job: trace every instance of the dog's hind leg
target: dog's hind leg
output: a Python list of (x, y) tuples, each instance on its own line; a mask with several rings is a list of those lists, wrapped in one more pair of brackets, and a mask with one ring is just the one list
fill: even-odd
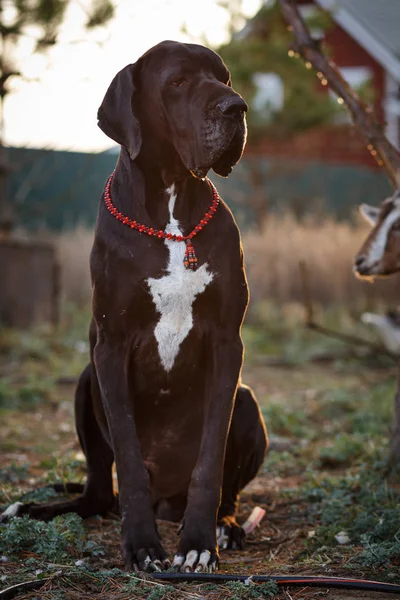
[(240, 491), (255, 477), (264, 459), (268, 444), (265, 425), (256, 400), (251, 388), (242, 385), (238, 389), (227, 442), (225, 459), (221, 502), (218, 514), (217, 536), (220, 549), (234, 548), (243, 548), (245, 533), (236, 520), (236, 516)]
[(47, 504), (23, 503), (18, 502), (10, 506), (0, 518), (5, 519), (12, 516), (19, 516), (26, 514), (35, 519), (47, 521), (58, 515), (70, 512), (74, 512), (84, 518), (97, 514), (104, 514), (113, 507), (114, 499), (112, 476), (113, 452), (103, 436), (94, 414), (91, 395), (92, 391), (92, 385), (98, 385), (95, 381), (91, 382), (91, 365), (87, 365), (81, 375), (77, 386), (75, 398), (75, 412), (76, 426), (80, 443), (86, 458), (88, 471), (87, 480), (82, 495), (67, 501)]

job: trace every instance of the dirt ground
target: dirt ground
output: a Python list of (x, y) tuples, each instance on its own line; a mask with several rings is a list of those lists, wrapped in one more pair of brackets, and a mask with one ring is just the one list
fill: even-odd
[[(253, 387), (263, 409), (276, 406), (275, 422), (279, 424), (280, 411), (286, 415), (288, 422), (270, 427), (271, 450), (259, 475), (241, 494), (240, 521), (244, 521), (256, 505), (266, 509), (266, 515), (257, 529), (249, 535), (243, 551), (221, 551), (220, 573), (286, 575), (294, 574), (353, 577), (386, 580), (390, 570), (392, 583), (400, 582), (400, 572), (396, 562), (371, 568), (359, 565), (349, 570), (349, 563), (356, 549), (338, 545), (333, 550), (322, 545), (316, 550), (307, 546), (319, 524), (318, 518), (313, 516), (301, 490), (309, 482), (312, 475), (308, 463), (315, 465), (315, 453), (330, 442), (329, 419), (324, 418), (320, 425), (315, 421), (320, 399), (332, 389), (359, 390), (361, 395), (372, 386), (384, 384), (393, 374), (392, 368), (371, 370), (343, 365), (303, 363), (286, 368), (264, 365), (250, 360), (244, 369), (243, 381)], [(90, 518), (85, 523), (89, 539), (102, 548), (102, 554), (79, 557), (73, 556), (68, 564), (52, 564), (52, 572), (38, 554), (27, 549), (13, 555), (12, 548), (0, 564), (1, 587), (5, 589), (14, 584), (44, 576), (42, 588), (25, 591), (14, 597), (46, 600), (62, 598), (70, 600), (98, 597), (104, 600), (135, 598), (188, 598), (270, 598), (258, 587), (235, 589), (225, 585), (183, 584), (170, 588), (155, 582), (139, 583), (129, 591), (117, 571), (97, 581), (95, 574), (123, 568), (120, 551), (119, 519), (110, 514), (109, 518)], [(38, 401), (28, 408), (6, 408), (1, 411), (0, 434), (1, 467), (6, 476), (1, 485), (3, 506), (16, 499), (16, 495), (55, 480), (84, 480), (83, 457), (75, 434), (73, 418), (73, 381), (64, 378), (55, 383), (45, 401)], [(388, 595), (373, 592), (291, 587), (281, 588), (276, 598), (290, 600), (307, 600), (313, 598), (343, 600), (358, 598), (377, 600)], [(157, 524), (168, 555), (173, 556), (177, 543), (177, 525), (161, 521)], [(340, 476), (342, 471), (358, 468), (356, 463), (330, 465), (328, 460), (317, 476)], [(82, 575), (77, 574), (76, 560), (81, 560)], [(300, 421), (291, 421), (291, 409)]]

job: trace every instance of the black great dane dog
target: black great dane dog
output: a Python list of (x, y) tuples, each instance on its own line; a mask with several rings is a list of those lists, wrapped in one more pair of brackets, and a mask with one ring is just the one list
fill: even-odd
[(6, 514), (28, 514), (33, 518), (48, 520), (59, 514), (74, 511), (83, 517), (106, 513), (114, 504), (112, 465), (116, 463), (122, 524), (122, 550), (126, 568), (153, 571), (170, 566), (158, 534), (155, 517), (181, 522), (179, 545), (172, 565), (184, 571), (212, 571), (218, 564), (218, 547), (242, 547), (244, 533), (235, 519), (239, 492), (256, 474), (267, 448), (266, 431), (255, 397), (240, 381), (243, 353), (241, 327), (249, 298), (239, 233), (231, 213), (205, 175), (211, 169), (226, 177), (241, 157), (246, 138), (245, 101), (232, 89), (229, 72), (217, 53), (199, 45), (165, 41), (150, 49), (139, 60), (116, 74), (98, 111), (98, 126), (122, 147), (118, 162), (100, 203), (91, 262), (93, 290), (93, 318), (90, 329), (91, 361), (80, 377), (76, 395), (76, 427), (87, 462), (88, 478), (82, 494), (73, 500), (44, 505), (12, 505)]

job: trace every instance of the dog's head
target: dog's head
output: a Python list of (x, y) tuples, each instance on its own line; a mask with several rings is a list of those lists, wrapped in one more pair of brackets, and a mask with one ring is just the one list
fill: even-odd
[(167, 163), (171, 161), (171, 154), (175, 154), (187, 170), (197, 177), (204, 177), (210, 168), (222, 176), (227, 176), (241, 157), (246, 140), (245, 101), (232, 89), (228, 70), (219, 56), (209, 49), (199, 45), (165, 41), (150, 49), (135, 64), (129, 65), (117, 74), (112, 82), (98, 111), (98, 125), (111, 138), (128, 149), (132, 161), (136, 158), (144, 144), (154, 149), (154, 155), (165, 159)]

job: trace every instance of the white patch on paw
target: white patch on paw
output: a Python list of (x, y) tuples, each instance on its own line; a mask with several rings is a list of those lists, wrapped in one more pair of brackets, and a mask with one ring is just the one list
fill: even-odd
[[(170, 371), (173, 366), (181, 345), (193, 326), (193, 303), (197, 295), (202, 294), (213, 278), (213, 274), (207, 270), (208, 264), (203, 264), (195, 271), (185, 268), (183, 263), (186, 247), (185, 243), (166, 239), (164, 241), (169, 251), (169, 260), (167, 268), (167, 274), (157, 279), (150, 277), (147, 281), (153, 301), (160, 316), (154, 332), (158, 345), (158, 350), (162, 365), (166, 371)], [(170, 196), (169, 205), (170, 221), (164, 231), (177, 235), (184, 235), (179, 227), (179, 222), (173, 217), (173, 213), (176, 199), (175, 187), (173, 184), (167, 191)]]
[(190, 550), (186, 555), (186, 557), (182, 555), (175, 555), (172, 567), (178, 567), (181, 572), (211, 572), (216, 570), (216, 562), (211, 563), (211, 553), (207, 550), (202, 550), (200, 553), (196, 550)]
[(184, 572), (192, 572), (194, 564), (197, 562), (198, 556), (198, 552), (195, 550), (191, 550), (186, 554), (186, 559), (181, 570), (183, 569)]
[(21, 502), (14, 502), (16, 503), (10, 505), (0, 516), (1, 520), (14, 517), (18, 515), (19, 509), (24, 504)]
[(144, 570), (147, 570), (152, 561), (151, 560), (150, 556), (147, 556), (144, 561)]
[(219, 525), (218, 527), (217, 525), (217, 540), (218, 546), (222, 549), (226, 549), (228, 548), (229, 540), (229, 533), (230, 531), (228, 526), (223, 525)]
[(211, 555), (211, 553), (207, 550), (205, 550), (201, 552), (200, 556), (195, 572), (201, 572), (203, 571), (208, 572), (210, 563)]
[(179, 567), (183, 564), (184, 560), (184, 556), (179, 554), (178, 554), (174, 556), (174, 561), (173, 559), (172, 567)]
[(145, 559), (143, 565), (143, 570), (150, 573), (153, 572), (158, 572), (162, 571), (162, 564), (160, 560), (158, 559), (152, 560), (150, 556), (148, 555)]

